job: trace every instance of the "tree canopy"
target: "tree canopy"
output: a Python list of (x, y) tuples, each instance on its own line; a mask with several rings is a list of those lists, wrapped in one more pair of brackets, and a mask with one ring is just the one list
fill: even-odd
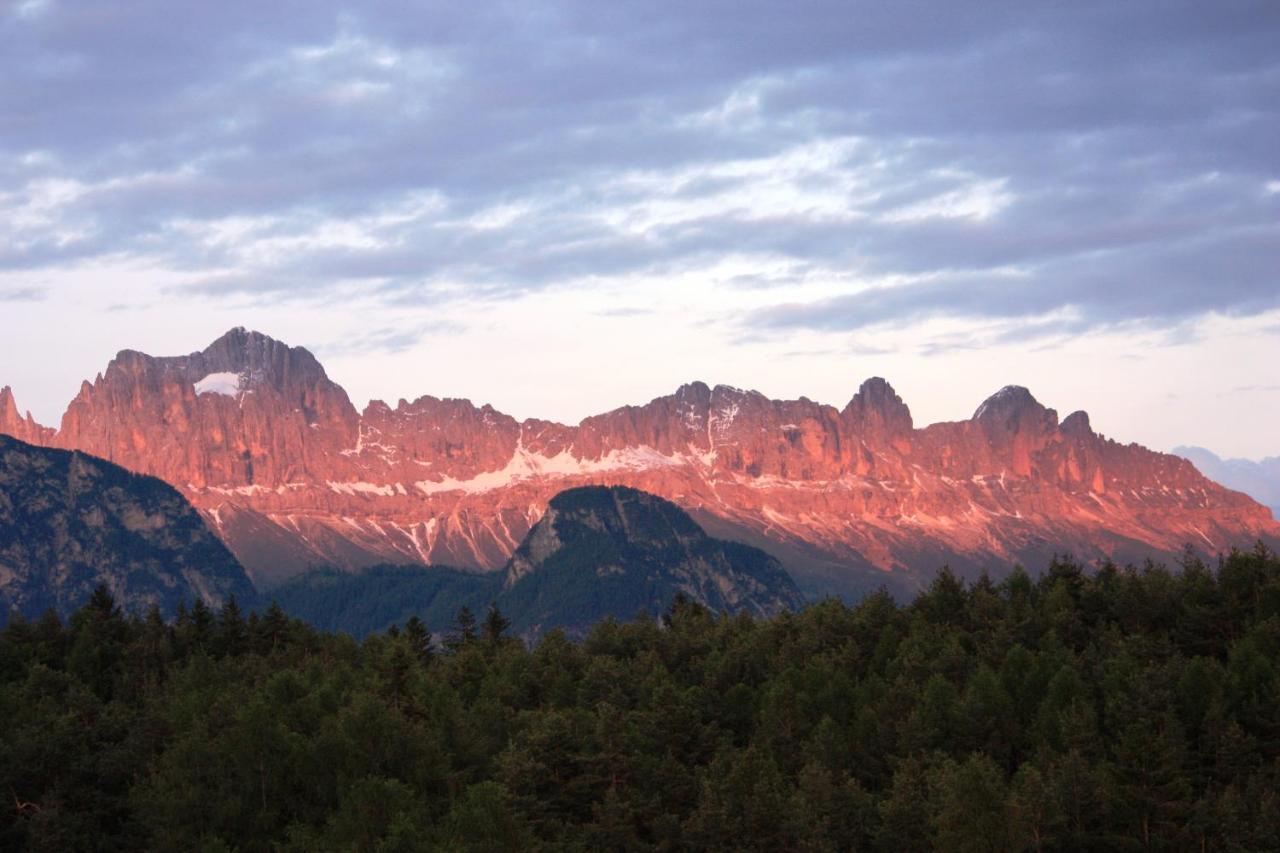
[(173, 619), (123, 613), (104, 588), (70, 618), (14, 619), (0, 635), (0, 795), (0, 848), (42, 850), (919, 850), (1280, 850), (1280, 560), (1261, 548), (1225, 557), (1218, 566), (1091, 568), (1057, 559), (1036, 577), (1018, 570), (1003, 581), (962, 582), (945, 571), (909, 605), (878, 593), (851, 607), (831, 599), (767, 620), (720, 615), (682, 599), (661, 620), (603, 621), (579, 644), (552, 629), (531, 648), (511, 636), (499, 608), (460, 613), (448, 637), (433, 637), (418, 618), (362, 641), (318, 631), (274, 608), (246, 614), (233, 600), (216, 612), (196, 602)]

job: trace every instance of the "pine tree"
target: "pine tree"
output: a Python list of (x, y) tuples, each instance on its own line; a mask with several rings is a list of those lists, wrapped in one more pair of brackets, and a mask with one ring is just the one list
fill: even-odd
[(717, 756), (703, 779), (698, 806), (686, 824), (690, 839), (699, 849), (776, 850), (784, 848), (789, 789), (774, 761), (762, 751), (749, 747), (740, 751), (723, 752)]
[(188, 644), (192, 649), (210, 650), (214, 640), (216, 625), (216, 619), (202, 598), (196, 597), (191, 608), (191, 614)]
[(1121, 803), (1146, 851), (1175, 847), (1185, 836), (1191, 790), (1185, 770), (1185, 746), (1175, 723), (1167, 718), (1162, 720), (1141, 719), (1130, 722), (1123, 730), (1116, 752), (1115, 776)]
[(237, 656), (244, 653), (248, 644), (248, 639), (246, 625), (234, 595), (230, 595), (219, 612), (217, 628), (219, 650), (225, 656)]
[(919, 756), (902, 760), (894, 772), (890, 789), (878, 805), (879, 823), (876, 836), (876, 849), (887, 853), (899, 851), (929, 849), (931, 845), (931, 805), (926, 763)]
[(1012, 844), (1040, 853), (1046, 849), (1053, 849), (1060, 820), (1054, 793), (1044, 775), (1033, 761), (1021, 765), (1012, 780), (1008, 802), (1011, 839)]
[(425, 665), (430, 663), (434, 655), (431, 635), (422, 621), (416, 614), (407, 619), (403, 635), (411, 650), (418, 658), (421, 663)]
[(483, 637), (490, 646), (497, 646), (505, 639), (506, 633), (510, 625), (510, 620), (503, 615), (495, 602), (491, 602), (483, 626)]
[(705, 606), (680, 590), (675, 596), (662, 617), (662, 623), (665, 627), (672, 628), (684, 623), (702, 623), (709, 619), (711, 615), (709, 610)]
[(494, 781), (485, 781), (470, 786), (454, 802), (444, 821), (444, 830), (441, 849), (452, 850), (474, 850), (513, 851), (532, 848), (529, 824), (509, 803), (510, 795), (502, 785)]
[(988, 756), (974, 752), (961, 765), (950, 761), (934, 774), (933, 782), (937, 789), (935, 849), (968, 853), (1000, 853), (1014, 848), (1006, 802), (1006, 787), (1003, 773)]
[(455, 619), (455, 630), (446, 638), (445, 645), (448, 650), (455, 653), (464, 647), (474, 643), (477, 637), (476, 619), (470, 608), (464, 605), (459, 610)]
[(86, 611), (94, 618), (104, 620), (112, 619), (119, 616), (120, 612), (113, 595), (105, 584), (98, 584), (94, 589), (82, 613)]
[(113, 696), (115, 680), (122, 661), (128, 628), (114, 597), (106, 586), (100, 584), (95, 588), (86, 605), (72, 615), (70, 622), (73, 638), (67, 661), (68, 669), (105, 701)]
[(143, 653), (143, 664), (146, 678), (151, 681), (158, 681), (164, 673), (172, 654), (169, 626), (165, 622), (157, 604), (152, 606), (147, 613), (141, 638)]
[(256, 640), (257, 651), (261, 654), (268, 654), (278, 649), (286, 642), (289, 625), (289, 619), (277, 601), (273, 600), (265, 612), (259, 624)]

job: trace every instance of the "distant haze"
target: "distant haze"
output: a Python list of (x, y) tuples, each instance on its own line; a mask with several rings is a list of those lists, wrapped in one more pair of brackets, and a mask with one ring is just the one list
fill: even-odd
[(1270, 508), (1276, 518), (1280, 520), (1280, 457), (1272, 457), (1257, 461), (1242, 459), (1222, 459), (1205, 448), (1181, 446), (1173, 449), (1174, 453), (1192, 461), (1202, 473), (1227, 487), (1247, 494)]
[(1236, 458), (1280, 455), (1280, 51), (1280, 4), (1267, 0), (987, 3), (980, 14), (956, 2), (647, 3), (531, 0), (517, 4), (257, 2), (173, 5), (159, 0), (23, 0), (0, 6), (0, 376), (46, 424), (121, 347), (168, 355), (192, 352), (238, 324), (311, 349), (355, 399), (461, 395), (515, 414), (574, 422), (587, 414), (665, 394), (693, 378), (843, 405), (866, 376), (887, 376), (912, 408), (917, 424), (964, 418), (997, 387), (1019, 383), (1061, 413), (1086, 408), (1101, 433), (1160, 449), (1195, 443)]

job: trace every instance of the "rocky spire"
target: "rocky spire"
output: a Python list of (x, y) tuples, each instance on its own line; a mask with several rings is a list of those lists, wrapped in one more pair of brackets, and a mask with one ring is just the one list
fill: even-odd
[(1029, 427), (1040, 429), (1057, 427), (1057, 412), (1047, 408), (1038, 402), (1028, 389), (1022, 386), (1009, 385), (1002, 388), (983, 402), (975, 412), (972, 419), (985, 426), (1016, 432)]
[(8, 434), (13, 434), (10, 430), (14, 428), (16, 424), (20, 422), (21, 418), (10, 386), (6, 385), (0, 388), (0, 430)]
[(992, 452), (1004, 461), (1014, 473), (1023, 476), (1034, 476), (1036, 455), (1057, 433), (1058, 419), (1056, 411), (1045, 407), (1037, 401), (1027, 388), (1015, 385), (1004, 387), (982, 403), (975, 412), (972, 420), (986, 435)]
[(871, 377), (862, 383), (858, 391), (844, 409), (842, 416), (855, 435), (884, 437), (891, 440), (909, 438), (913, 428), (913, 420), (909, 409), (887, 381), (880, 377)]
[(1089, 416), (1084, 410), (1076, 410), (1061, 421), (1061, 429), (1063, 433), (1069, 435), (1086, 437), (1094, 435)]
[(24, 418), (18, 408), (10, 386), (4, 386), (0, 391), (0, 434), (9, 435), (22, 441), (33, 444), (47, 444), (53, 438), (54, 430), (37, 423), (28, 411)]

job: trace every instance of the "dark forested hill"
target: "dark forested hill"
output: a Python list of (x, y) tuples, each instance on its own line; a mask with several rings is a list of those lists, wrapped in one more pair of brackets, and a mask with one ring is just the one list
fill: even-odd
[(534, 634), (556, 627), (581, 634), (602, 617), (628, 618), (639, 613), (658, 616), (681, 594), (715, 611), (769, 615), (802, 606), (804, 600), (790, 577), (776, 560), (758, 548), (709, 537), (682, 509), (668, 500), (628, 487), (589, 486), (566, 490), (552, 499), (543, 518), (532, 528), (507, 565), (503, 604), (518, 631)]
[(219, 606), (228, 595), (250, 598), (254, 591), (241, 566), (176, 489), (155, 478), (136, 475), (108, 462), (77, 452), (37, 447), (0, 434), (0, 621), (16, 610), (32, 617), (51, 607), (64, 614), (84, 604), (97, 584), (105, 584), (126, 609), (142, 612), (153, 603), (170, 615), (178, 603), (198, 597), (210, 605)]
[(530, 640), (555, 627), (578, 638), (605, 617), (624, 619), (640, 614), (658, 617), (681, 595), (712, 610), (767, 615), (802, 606), (803, 599), (788, 574), (772, 557), (756, 548), (709, 537), (683, 510), (669, 501), (626, 487), (583, 487), (564, 491), (551, 500), (546, 513), (530, 532), (502, 573), (473, 574), (440, 568), (382, 566), (356, 574), (331, 570), (308, 573), (269, 593), (288, 612), (321, 629), (344, 631), (358, 638), (416, 615), (436, 634), (448, 631), (458, 610), (465, 606), (477, 613), (493, 602), (509, 617), (514, 631)]
[(104, 590), (67, 622), (15, 620), (0, 637), (0, 789), (0, 850), (645, 850), (1268, 851), (1280, 843), (1280, 559), (1260, 548), (1206, 567), (1083, 570), (1069, 561), (1054, 561), (1035, 579), (1019, 570), (1002, 582), (963, 583), (946, 572), (909, 606), (880, 593), (853, 607), (831, 600), (766, 619), (717, 615), (681, 598), (661, 620), (603, 621), (579, 644), (552, 630), (531, 648), (512, 637), (497, 610), (433, 647), (419, 619), (359, 642), (291, 621), (277, 608), (246, 618), (231, 604), (214, 614), (200, 603), (173, 622), (124, 616)]

